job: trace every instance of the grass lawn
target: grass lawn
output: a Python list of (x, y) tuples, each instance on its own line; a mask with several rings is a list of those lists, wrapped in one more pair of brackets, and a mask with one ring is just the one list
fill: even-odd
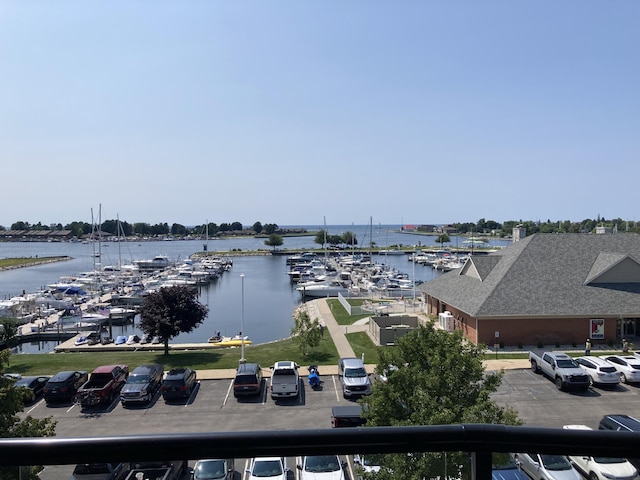
[(355, 353), (356, 357), (361, 358), (364, 354), (364, 363), (371, 364), (378, 364), (378, 352), (382, 347), (376, 346), (366, 332), (356, 332), (354, 333), (347, 333), (346, 336)]
[[(350, 325), (360, 319), (370, 317), (372, 314), (349, 315), (340, 302), (336, 299), (328, 299), (327, 303), (336, 321), (340, 325)], [(349, 303), (355, 306), (360, 305), (365, 301), (360, 299), (355, 300), (351, 299)]]
[[(241, 348), (222, 348), (220, 349), (171, 351), (166, 357), (162, 351), (154, 352), (115, 352), (85, 353), (33, 354), (12, 355), (5, 371), (25, 375), (44, 375), (66, 370), (85, 370), (90, 372), (98, 366), (113, 364), (127, 364), (130, 370), (141, 364), (152, 363), (161, 363), (166, 370), (175, 367), (188, 366), (197, 370), (212, 369), (225, 369), (236, 368), (241, 355)], [(319, 364), (317, 365), (337, 364), (339, 357), (334, 344), (329, 336), (325, 336), (318, 347), (311, 350), (307, 356), (303, 357), (296, 343), (291, 338), (266, 344), (245, 346), (245, 357), (248, 362), (258, 363), (267, 368), (279, 360), (292, 360), (300, 365)]]

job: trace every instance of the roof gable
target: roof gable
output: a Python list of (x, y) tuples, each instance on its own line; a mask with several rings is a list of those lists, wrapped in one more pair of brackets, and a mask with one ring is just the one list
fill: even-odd
[(640, 283), (640, 263), (635, 259), (629, 255), (605, 253), (600, 253), (593, 264), (589, 273), (585, 281), (585, 285), (594, 284), (619, 284)]
[(464, 265), (458, 275), (465, 275), (481, 281), (484, 281), (491, 272), (496, 264), (501, 260), (501, 256), (497, 255), (492, 256), (478, 257), (470, 257)]

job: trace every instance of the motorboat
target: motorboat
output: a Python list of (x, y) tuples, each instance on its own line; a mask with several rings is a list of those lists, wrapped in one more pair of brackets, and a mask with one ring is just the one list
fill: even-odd
[(340, 294), (345, 295), (349, 295), (349, 287), (345, 285), (345, 283), (335, 278), (326, 282), (321, 282), (310, 284), (306, 284), (295, 289), (300, 292), (303, 297), (308, 298), (315, 298), (336, 297)]

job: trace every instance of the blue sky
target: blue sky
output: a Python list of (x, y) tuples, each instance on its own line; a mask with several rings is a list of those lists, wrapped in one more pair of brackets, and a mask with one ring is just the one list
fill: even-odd
[(498, 1), (243, 1), (1, 1), (0, 6), (0, 150), (2, 178), (0, 224), (8, 227), (16, 220), (45, 223), (89, 220), (101, 204), (103, 219), (190, 224), (213, 222), (303, 224), (366, 224), (370, 219), (381, 224), (519, 220), (573, 220), (601, 217), (640, 220), (637, 187), (640, 170), (640, 6), (638, 0)]

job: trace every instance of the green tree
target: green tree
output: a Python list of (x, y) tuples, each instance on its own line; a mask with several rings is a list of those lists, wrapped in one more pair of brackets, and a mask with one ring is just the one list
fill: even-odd
[(263, 226), (261, 222), (258, 221), (254, 223), (252, 227), (253, 231), (257, 234), (259, 234), (262, 232), (263, 228)]
[(346, 244), (347, 246), (351, 246), (359, 244), (358, 243), (356, 236), (356, 234), (350, 231), (348, 231), (342, 234), (342, 243)]
[(10, 341), (17, 337), (18, 333), (18, 326), (16, 322), (12, 319), (7, 317), (2, 317), (0, 320), (0, 345), (5, 344), (9, 344)]
[(273, 223), (263, 224), (263, 229), (266, 234), (269, 234), (276, 233), (279, 229), (278, 225)]
[[(24, 410), (24, 394), (22, 388), (15, 388), (13, 380), (2, 376), (9, 364), (10, 350), (7, 349), (0, 351), (0, 438), (30, 437), (50, 437), (55, 436), (55, 429), (57, 422), (50, 417), (37, 419), (29, 415), (22, 419), (17, 414)], [(38, 478), (37, 473), (42, 470), (42, 466), (33, 466), (29, 467), (12, 467), (0, 468), (0, 478), (10, 480), (34, 480)]]
[[(497, 390), (502, 380), (503, 372), (486, 374), (482, 364), (484, 346), (465, 341), (461, 331), (449, 332), (435, 328), (434, 323), (430, 322), (398, 340), (393, 348), (380, 350), (376, 372), (385, 372), (387, 381), (374, 384), (372, 395), (363, 399), (367, 426), (390, 426), (435, 425), (471, 423), (491, 423), (517, 425), (522, 424), (513, 408), (498, 406), (489, 396)], [(447, 475), (453, 478), (469, 478), (467, 454), (454, 452), (444, 455), (438, 452), (410, 455), (384, 455), (383, 469), (376, 478), (388, 479), (395, 478), (392, 472), (404, 472), (407, 479), (442, 478), (446, 467)]]
[(164, 344), (164, 354), (168, 356), (169, 350), (168, 341), (181, 333), (188, 333), (192, 331), (202, 323), (208, 314), (208, 306), (204, 305), (197, 301), (197, 290), (183, 286), (173, 286), (171, 287), (163, 287), (147, 296), (140, 310), (141, 321), (138, 326), (147, 335), (160, 337)]
[(283, 238), (280, 234), (273, 233), (269, 235), (268, 239), (264, 241), (264, 244), (268, 246), (272, 246), (273, 248), (274, 253), (276, 248), (277, 247), (283, 245)]
[(441, 244), (442, 247), (444, 243), (449, 243), (450, 241), (450, 237), (446, 234), (441, 234), (436, 238), (436, 242)]
[(236, 221), (231, 224), (230, 229), (233, 231), (241, 231), (243, 230), (243, 226), (241, 222)]
[(323, 229), (322, 229), (317, 232), (317, 233), (314, 239), (314, 243), (321, 245), (323, 248), (327, 241), (327, 231)]
[(315, 348), (320, 344), (321, 336), (320, 324), (317, 318), (311, 319), (311, 318), (307, 311), (302, 308), (297, 308), (293, 316), (294, 322), (294, 326), (291, 331), (293, 337), (303, 355), (306, 356), (311, 348)]

